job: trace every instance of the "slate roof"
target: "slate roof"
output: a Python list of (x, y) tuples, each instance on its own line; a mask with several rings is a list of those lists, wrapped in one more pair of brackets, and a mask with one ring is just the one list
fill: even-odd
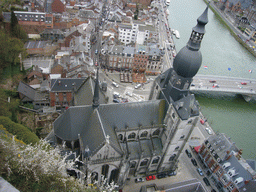
[(79, 89), (82, 84), (85, 80), (86, 79), (80, 78), (81, 79), (65, 78), (60, 78), (58, 79), (52, 79), (50, 85), (51, 83), (51, 92), (70, 92), (74, 90), (76, 86), (76, 89)]
[(78, 139), (78, 133), (82, 139), (84, 146), (88, 146), (94, 155), (100, 147), (102, 147), (106, 141), (107, 134), (110, 138), (110, 144), (119, 154), (123, 153), (115, 132), (115, 129), (121, 128), (122, 129), (128, 126), (128, 130), (130, 128), (138, 127), (139, 125), (146, 126), (152, 126), (152, 121), (155, 124), (162, 124), (164, 116), (165, 100), (158, 100), (154, 101), (150, 101), (129, 103), (113, 104), (101, 104), (98, 108), (94, 109), (91, 105), (70, 107), (68, 109), (64, 114), (57, 118), (54, 124), (54, 129), (55, 135), (64, 140), (69, 141)]
[(252, 0), (229, 0), (230, 3), (230, 7), (232, 7), (232, 6), (237, 4), (239, 1), (241, 3), (241, 7), (242, 9), (246, 9), (250, 7), (249, 6), (253, 4)]
[[(94, 92), (95, 82), (92, 78), (93, 77), (88, 77), (76, 92), (75, 91), (74, 98), (74, 105), (77, 106), (86, 105), (90, 105), (92, 104)], [(106, 98), (103, 92), (100, 89), (99, 94), (99, 103), (102, 104), (106, 104)]]

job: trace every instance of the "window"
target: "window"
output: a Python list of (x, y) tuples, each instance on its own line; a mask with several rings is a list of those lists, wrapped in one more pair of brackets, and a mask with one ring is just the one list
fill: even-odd
[(157, 164), (159, 162), (160, 158), (161, 157), (157, 157), (153, 159), (152, 164)]
[(147, 131), (143, 131), (145, 132), (141, 133), (140, 137), (147, 137), (148, 133)]
[(136, 135), (134, 132), (132, 133), (128, 136), (128, 139), (135, 139)]
[(136, 163), (137, 162), (133, 161), (132, 160), (130, 168), (135, 168), (136, 167)]
[(177, 154), (173, 154), (169, 159), (169, 161), (173, 161), (175, 159), (176, 155)]
[(122, 141), (123, 139), (123, 135), (121, 134), (118, 135), (118, 140)]
[(174, 149), (177, 150), (179, 149), (179, 146), (178, 146)]
[(175, 119), (175, 113), (172, 113), (172, 118)]
[(145, 160), (141, 161), (140, 166), (146, 166), (148, 162), (148, 159), (143, 159)]
[(160, 130), (158, 129), (154, 131), (152, 135), (153, 136), (158, 136), (160, 134)]

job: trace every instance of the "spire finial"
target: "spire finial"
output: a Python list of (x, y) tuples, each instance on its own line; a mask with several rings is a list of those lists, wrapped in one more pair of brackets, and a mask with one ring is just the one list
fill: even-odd
[(187, 47), (190, 49), (195, 50), (199, 50), (200, 48), (201, 42), (205, 33), (205, 26), (208, 22), (208, 5), (205, 10), (201, 16), (197, 19), (197, 24), (193, 29), (189, 40), (187, 44)]
[(99, 85), (98, 76), (98, 72), (99, 68), (97, 66), (97, 71), (95, 85), (94, 91), (93, 102), (93, 108), (97, 108), (99, 105)]

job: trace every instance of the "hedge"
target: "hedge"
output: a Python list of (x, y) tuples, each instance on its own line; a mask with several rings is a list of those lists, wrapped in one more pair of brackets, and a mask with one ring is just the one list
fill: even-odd
[(8, 117), (0, 116), (0, 125), (3, 125), (10, 134), (16, 135), (17, 139), (22, 140), (24, 143), (29, 144), (31, 143), (34, 144), (39, 141), (39, 139), (36, 135), (36, 134), (32, 132), (26, 127), (18, 123), (16, 123), (12, 121)]

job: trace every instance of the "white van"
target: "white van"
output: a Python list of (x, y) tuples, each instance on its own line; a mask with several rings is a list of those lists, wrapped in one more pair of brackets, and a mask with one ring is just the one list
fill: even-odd
[(112, 85), (117, 88), (119, 87), (117, 83), (113, 82), (112, 81)]
[(137, 89), (141, 87), (143, 85), (141, 84), (137, 84), (135, 87), (135, 89)]

